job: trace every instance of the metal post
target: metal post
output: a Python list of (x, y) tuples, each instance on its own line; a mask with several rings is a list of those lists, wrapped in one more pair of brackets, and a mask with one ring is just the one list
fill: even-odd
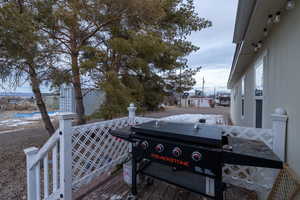
[(223, 200), (224, 198), (224, 183), (222, 181), (222, 168), (221, 168), (217, 171), (215, 181), (214, 180), (215, 187), (215, 191), (214, 189), (215, 195), (215, 199), (218, 200)]
[(136, 174), (137, 170), (137, 162), (135, 158), (133, 156), (132, 161), (132, 186), (131, 191), (132, 189), (132, 195), (136, 196), (137, 194), (137, 172)]

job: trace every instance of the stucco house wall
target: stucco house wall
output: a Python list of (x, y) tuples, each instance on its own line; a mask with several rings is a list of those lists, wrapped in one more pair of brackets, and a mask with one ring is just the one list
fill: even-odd
[(263, 128), (271, 128), (271, 120), (270, 115), (276, 108), (281, 107), (287, 111), (288, 117), (287, 150), (287, 163), (300, 175), (300, 158), (299, 154), (300, 138), (300, 53), (300, 7), (298, 4), (292, 11), (283, 13), (279, 24), (274, 24), (271, 31), (263, 44), (263, 48), (259, 51), (249, 66), (247, 66), (244, 74), (245, 78), (245, 115), (243, 119), (241, 116), (241, 83), (243, 76), (235, 84), (232, 91), (234, 97), (234, 92), (238, 90), (238, 95), (236, 96), (236, 100), (232, 101), (232, 109), (231, 107), (233, 121), (235, 124), (245, 126), (254, 126), (254, 108), (255, 104), (254, 99), (255, 67), (257, 63), (263, 61), (264, 65), (263, 84), (264, 82), (263, 109)]

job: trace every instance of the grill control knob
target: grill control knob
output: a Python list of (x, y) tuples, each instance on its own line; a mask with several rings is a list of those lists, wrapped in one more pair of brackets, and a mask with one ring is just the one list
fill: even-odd
[(146, 141), (144, 141), (140, 143), (140, 147), (145, 150), (149, 147), (149, 143)]
[(155, 146), (155, 150), (159, 153), (160, 153), (164, 151), (164, 146), (162, 144), (158, 144)]
[(178, 157), (182, 155), (182, 151), (179, 147), (175, 147), (172, 152), (173, 156)]
[(197, 151), (196, 151), (192, 153), (192, 159), (197, 162), (201, 160), (202, 156), (201, 153), (200, 153)]

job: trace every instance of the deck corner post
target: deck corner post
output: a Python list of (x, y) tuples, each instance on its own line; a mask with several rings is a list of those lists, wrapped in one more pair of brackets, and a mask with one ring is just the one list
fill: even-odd
[(37, 196), (36, 196), (38, 191), (37, 188), (38, 187), (37, 184), (36, 179), (37, 181), (37, 176), (35, 168), (36, 167), (32, 168), (30, 167), (33, 165), (34, 159), (36, 155), (38, 152), (38, 148), (34, 147), (31, 147), (23, 150), (26, 155), (26, 163), (27, 181), (27, 199), (30, 200), (35, 200)]
[(128, 116), (130, 125), (133, 125), (135, 121), (135, 119), (136, 113), (135, 113), (137, 108), (135, 107), (134, 103), (130, 103), (129, 107), (128, 108)]
[(286, 144), (287, 130), (287, 126), (288, 116), (286, 110), (282, 108), (276, 108), (274, 113), (271, 115), (272, 123), (272, 130), (274, 135), (273, 144), (273, 150), (279, 157), (282, 161), (286, 161)]
[(62, 196), (64, 200), (72, 200), (72, 120), (76, 118), (74, 114), (63, 114), (59, 116), (59, 120), (60, 140), (60, 186), (61, 192), (60, 196)]

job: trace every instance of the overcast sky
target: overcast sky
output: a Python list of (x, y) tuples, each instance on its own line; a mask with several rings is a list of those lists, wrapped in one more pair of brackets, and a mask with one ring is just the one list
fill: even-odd
[(205, 91), (213, 91), (214, 86), (218, 90), (226, 88), (227, 81), (234, 53), (235, 46), (232, 42), (235, 19), (238, 0), (228, 0), (224, 1), (216, 0), (195, 0), (196, 9), (200, 17), (204, 17), (213, 22), (213, 26), (198, 32), (193, 33), (190, 37), (190, 40), (196, 45), (200, 47), (200, 50), (192, 54), (188, 58), (189, 62), (189, 66), (202, 66), (203, 68), (196, 76), (197, 83), (195, 88), (201, 88), (203, 76), (205, 80)]
[[(234, 52), (235, 46), (232, 42), (234, 25), (236, 13), (237, 3), (238, 0), (194, 0), (197, 12), (198, 12), (200, 17), (204, 17), (213, 22), (213, 26), (198, 32), (193, 33), (189, 38), (195, 45), (200, 47), (200, 50), (192, 54), (188, 58), (188, 64), (192, 67), (202, 66), (203, 68), (196, 76), (197, 83), (195, 88), (199, 90), (202, 86), (203, 75), (205, 79), (205, 90), (212, 92), (215, 87), (218, 90), (225, 89)], [(28, 84), (24, 83), (22, 87), (17, 88), (16, 92), (31, 92), (31, 88)], [(8, 88), (0, 88), (0, 91), (8, 91)], [(41, 91), (48, 92), (47, 88), (43, 87)], [(9, 91), (13, 91), (11, 88)]]

